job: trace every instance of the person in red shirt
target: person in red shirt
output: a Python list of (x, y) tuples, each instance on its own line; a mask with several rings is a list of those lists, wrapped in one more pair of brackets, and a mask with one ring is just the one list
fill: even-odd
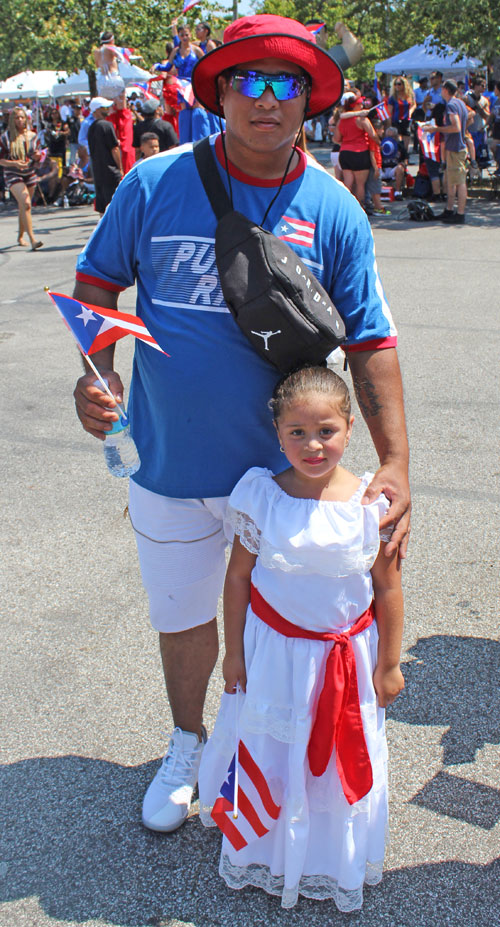
[(115, 99), (111, 110), (107, 118), (113, 125), (119, 143), (121, 154), (123, 171), (125, 175), (135, 163), (135, 150), (133, 146), (133, 116), (127, 105), (126, 93), (124, 89)]
[(365, 195), (365, 186), (371, 165), (369, 149), (369, 138), (376, 139), (375, 131), (369, 119), (362, 112), (364, 105), (363, 97), (348, 93), (344, 99), (344, 112), (335, 128), (333, 141), (340, 144), (339, 164), (343, 172), (343, 182), (363, 206)]

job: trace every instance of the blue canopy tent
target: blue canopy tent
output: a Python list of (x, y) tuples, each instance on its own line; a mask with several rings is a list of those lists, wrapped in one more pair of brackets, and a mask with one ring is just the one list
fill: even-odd
[(459, 73), (464, 74), (484, 68), (482, 62), (478, 59), (464, 56), (459, 52), (447, 46), (441, 49), (433, 44), (433, 36), (428, 36), (422, 44), (412, 46), (398, 54), (375, 64), (374, 71), (394, 75), (399, 74), (425, 76), (436, 70), (441, 71), (445, 77), (451, 77)]

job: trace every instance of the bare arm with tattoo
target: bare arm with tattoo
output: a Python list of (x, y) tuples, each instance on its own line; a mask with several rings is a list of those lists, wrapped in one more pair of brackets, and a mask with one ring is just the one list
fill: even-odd
[(394, 530), (391, 540), (386, 547), (386, 555), (390, 557), (399, 546), (400, 557), (405, 558), (409, 538), (411, 503), (408, 476), (409, 454), (405, 420), (402, 382), (397, 354), (395, 348), (347, 353), (356, 395), (361, 412), (369, 430), (380, 461), (380, 466), (366, 492), (363, 500), (365, 504), (374, 500), (383, 491), (392, 504), (381, 522), (381, 527), (394, 523)]

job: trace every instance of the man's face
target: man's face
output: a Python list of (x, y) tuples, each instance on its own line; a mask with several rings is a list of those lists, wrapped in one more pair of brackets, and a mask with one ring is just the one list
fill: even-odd
[(435, 88), (439, 87), (441, 83), (441, 78), (439, 74), (432, 74), (430, 78), (432, 87)]
[(142, 154), (145, 159), (152, 156), (158, 154), (160, 150), (159, 141), (158, 139), (148, 139), (140, 144), (140, 149)]
[[(247, 150), (262, 153), (276, 151), (283, 147), (290, 147), (300, 126), (306, 103), (306, 93), (292, 99), (283, 101), (277, 100), (271, 88), (267, 87), (260, 97), (255, 99), (245, 96), (233, 89), (223, 77), (219, 77), (219, 87), (220, 101), (224, 111), (227, 135), (235, 144)], [(270, 75), (286, 73), (300, 76), (303, 72), (299, 66), (286, 61), (274, 58), (268, 58), (245, 63), (240, 70), (257, 71)]]

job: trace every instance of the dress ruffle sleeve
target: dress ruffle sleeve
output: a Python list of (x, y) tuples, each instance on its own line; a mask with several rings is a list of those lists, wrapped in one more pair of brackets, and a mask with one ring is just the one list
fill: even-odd
[(318, 573), (328, 576), (345, 576), (358, 572), (366, 572), (371, 569), (379, 549), (379, 521), (389, 507), (389, 501), (382, 495), (366, 506), (361, 506), (361, 499), (372, 477), (370, 473), (364, 474), (357, 491), (345, 502), (311, 500), (291, 497), (281, 489), (274, 479), (271, 470), (254, 466), (243, 476), (235, 487), (228, 501), (227, 521), (244, 546), (253, 554), (258, 554), (262, 565), (267, 568), (296, 573)]

